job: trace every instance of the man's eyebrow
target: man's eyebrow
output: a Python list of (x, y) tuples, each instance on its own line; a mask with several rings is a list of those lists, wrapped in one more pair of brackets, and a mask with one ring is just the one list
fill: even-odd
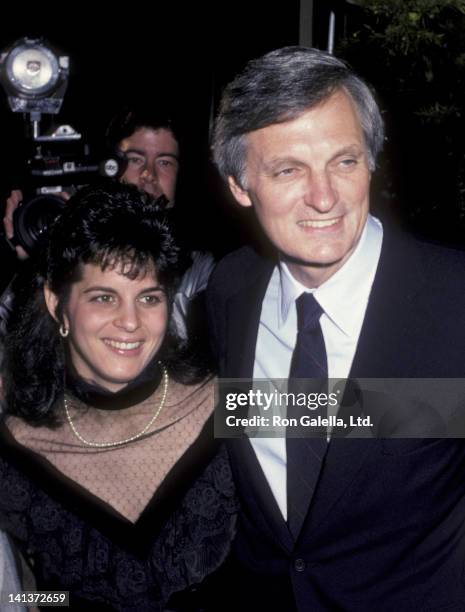
[(274, 157), (268, 160), (263, 160), (261, 165), (263, 169), (267, 170), (272, 169), (281, 164), (303, 164), (300, 160), (293, 156), (284, 156), (280, 157)]
[(171, 157), (177, 160), (179, 160), (179, 156), (177, 154), (170, 152), (159, 152), (158, 154), (157, 152), (156, 158), (163, 157)]
[(359, 144), (354, 144), (352, 145), (348, 145), (343, 147), (337, 151), (335, 152), (334, 157), (336, 157), (347, 154), (352, 155), (359, 157), (363, 156), (365, 152), (365, 151), (364, 147)]
[[(130, 148), (123, 152), (125, 155), (132, 154), (136, 154), (142, 156), (140, 157), (145, 157), (147, 156), (145, 151), (134, 148)], [(180, 157), (176, 154), (171, 152), (165, 152), (161, 151), (156, 154), (156, 158), (163, 157), (170, 157), (178, 161)]]
[(144, 151), (138, 149), (132, 148), (122, 152), (126, 155), (130, 153), (132, 154), (136, 154), (141, 156), (145, 158), (146, 154)]
[[(276, 156), (270, 159), (262, 161), (261, 165), (264, 170), (271, 170), (282, 164), (288, 164), (301, 165), (306, 163), (299, 158), (292, 155), (285, 155), (283, 156)], [(352, 155), (358, 157), (362, 157), (365, 153), (364, 147), (357, 143), (355, 143), (350, 145), (344, 146), (337, 150), (332, 154), (331, 159), (334, 159), (343, 155)]]

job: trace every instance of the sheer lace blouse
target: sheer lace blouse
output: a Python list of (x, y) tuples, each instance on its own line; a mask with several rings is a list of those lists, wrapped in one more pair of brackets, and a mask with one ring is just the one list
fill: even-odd
[[(65, 418), (59, 428), (34, 427), (15, 417), (7, 418), (7, 426), (17, 442), (42, 456), (64, 475), (110, 506), (129, 521), (135, 522), (141, 514), (166, 476), (180, 458), (198, 437), (214, 406), (214, 386), (212, 380), (193, 386), (185, 386), (170, 380), (165, 404), (147, 434), (137, 440), (121, 446), (106, 448), (95, 448), (84, 445), (73, 433)], [(67, 401), (72, 419), (78, 431), (86, 440), (96, 442), (107, 442), (123, 440), (142, 431), (159, 407), (163, 389), (162, 383), (149, 398), (139, 404), (119, 410), (99, 409), (85, 405), (73, 396), (68, 396)]]

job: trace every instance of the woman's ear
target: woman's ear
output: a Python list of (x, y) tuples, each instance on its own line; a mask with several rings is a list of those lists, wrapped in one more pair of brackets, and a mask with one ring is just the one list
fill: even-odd
[(56, 310), (58, 303), (58, 298), (56, 294), (52, 292), (48, 285), (44, 285), (44, 296), (46, 305), (49, 312), (55, 321), (59, 322), (59, 321), (56, 315)]

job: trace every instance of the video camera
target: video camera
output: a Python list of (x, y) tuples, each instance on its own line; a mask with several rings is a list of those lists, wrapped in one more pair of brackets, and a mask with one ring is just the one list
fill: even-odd
[(22, 205), (16, 209), (13, 216), (14, 234), (13, 246), (21, 245), (29, 255), (39, 242), (50, 224), (58, 215), (66, 204), (64, 199), (57, 194), (64, 192), (71, 194), (79, 187), (102, 177), (117, 178), (124, 170), (124, 160), (115, 154), (106, 158), (92, 155), (89, 144), (83, 142), (82, 135), (69, 125), (59, 125), (41, 135), (40, 126), (42, 115), (57, 115), (60, 111), (68, 83), (69, 71), (69, 57), (58, 51), (43, 39), (22, 38), (0, 54), (0, 81), (7, 95), (11, 112), (22, 113), (27, 123), (28, 150), (25, 177), (26, 192)]

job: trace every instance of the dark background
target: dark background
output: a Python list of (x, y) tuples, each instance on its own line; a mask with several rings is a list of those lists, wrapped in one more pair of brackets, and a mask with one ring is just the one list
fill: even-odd
[[(71, 57), (71, 76), (63, 107), (58, 118), (60, 123), (70, 123), (90, 139), (101, 137), (108, 120), (124, 101), (143, 100), (168, 100), (182, 121), (188, 137), (186, 141), (199, 157), (199, 150), (203, 155), (207, 146), (210, 114), (217, 103), (222, 88), (249, 59), (279, 46), (298, 43), (299, 1), (286, 2), (286, 10), (274, 12), (266, 9), (267, 3), (252, 3), (255, 7), (248, 7), (246, 2), (196, 7), (180, 4), (167, 9), (162, 3), (136, 7), (117, 14), (109, 14), (108, 19), (96, 18), (92, 12), (72, 11), (58, 22), (43, 15), (10, 20), (0, 33), (0, 49), (4, 49), (21, 37), (44, 37), (53, 45)], [(7, 164), (12, 150), (18, 149), (22, 135), (22, 118), (9, 112), (3, 91), (0, 95), (1, 126), (4, 145), (0, 153)], [(3, 172), (0, 180), (2, 188), (9, 183)]]
[[(11, 6), (0, 30), (0, 50), (22, 37), (43, 37), (71, 58), (70, 84), (57, 123), (71, 123), (96, 150), (103, 141), (105, 127), (116, 110), (125, 102), (143, 101), (170, 105), (184, 132), (183, 164), (184, 176), (182, 196), (177, 202), (195, 246), (203, 246), (219, 256), (256, 237), (256, 230), (249, 212), (235, 205), (209, 162), (209, 128), (223, 88), (248, 60), (280, 46), (299, 44), (300, 0), (288, 0), (279, 4), (256, 0), (228, 2), (181, 3), (166, 5), (162, 3), (128, 4), (119, 9), (99, 5), (99, 17), (90, 5), (64, 5), (35, 12), (30, 6)], [(397, 220), (422, 236), (464, 248), (465, 242), (465, 133), (462, 123), (465, 105), (465, 16), (451, 10), (422, 20), (423, 31), (440, 32), (444, 37), (440, 46), (428, 44), (404, 57), (395, 44), (382, 46), (369, 32), (371, 27), (383, 35), (393, 16), (385, 24), (360, 8), (342, 0), (313, 0), (313, 45), (325, 50), (328, 39), (329, 11), (336, 11), (336, 53), (345, 57), (364, 78), (374, 85), (386, 121), (388, 138), (379, 169), (374, 178), (372, 205), (376, 214)], [(23, 118), (9, 111), (4, 93), (0, 90), (0, 168), (0, 206), (12, 187), (23, 185), (18, 170), (26, 159)], [(0, 288), (10, 279), (18, 262), (0, 235)], [(453, 112), (428, 119), (417, 115), (421, 106), (436, 104)], [(424, 61), (433, 66), (434, 80), (424, 81)], [(426, 0), (405, 0), (405, 11), (419, 7)], [(444, 0), (435, 4), (445, 6), (456, 0)]]
[[(57, 123), (69, 123), (83, 134), (84, 139), (94, 145), (102, 141), (105, 127), (115, 111), (126, 101), (148, 100), (168, 102), (181, 122), (185, 138), (183, 168), (187, 170), (184, 206), (189, 207), (189, 227), (200, 235), (198, 240), (219, 253), (233, 248), (242, 241), (240, 212), (221, 192), (220, 183), (207, 163), (210, 118), (216, 108), (222, 88), (249, 59), (277, 47), (298, 43), (299, 21), (299, 1), (287, 1), (281, 11), (271, 11), (267, 2), (203, 3), (175, 4), (168, 7), (161, 3), (127, 5), (122, 11), (109, 10), (106, 17), (97, 16), (90, 8), (62, 4), (58, 12), (30, 14), (30, 9), (18, 8), (8, 21), (4, 20), (0, 35), (0, 50), (4, 49), (21, 37), (44, 37), (53, 45), (70, 56), (71, 72), (69, 84), (62, 110), (56, 119)], [(4, 92), (0, 89), (0, 119), (2, 142), (0, 149), (0, 195), (2, 206), (9, 191), (21, 183), (18, 170), (25, 158), (24, 122), (21, 114), (14, 114), (9, 110)], [(3, 285), (15, 269), (15, 259), (0, 236), (1, 276)]]

